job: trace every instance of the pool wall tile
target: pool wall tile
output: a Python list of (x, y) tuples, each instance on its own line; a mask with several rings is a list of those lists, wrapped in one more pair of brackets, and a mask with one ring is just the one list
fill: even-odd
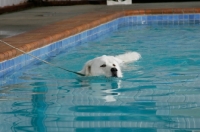
[[(156, 8), (155, 10), (146, 10), (128, 11), (123, 14), (127, 16), (122, 16), (122, 13), (117, 13), (113, 15), (107, 16), (103, 18), (99, 18), (99, 21), (92, 21), (91, 24), (86, 23), (76, 28), (65, 31), (65, 34), (70, 35), (69, 37), (61, 39), (63, 36), (60, 32), (53, 36), (45, 38), (37, 42), (31, 43), (19, 49), (25, 50), (23, 51), (28, 51), (32, 50), (30, 54), (41, 58), (45, 58), (48, 56), (54, 55), (59, 48), (64, 48), (64, 49), (82, 44), (93, 40), (107, 33), (115, 31), (119, 28), (128, 25), (154, 24), (162, 25), (165, 24), (173, 24), (177, 25), (179, 24), (196, 23), (194, 24), (200, 23), (200, 14), (194, 14), (190, 12), (194, 11), (200, 13), (200, 10), (196, 9), (196, 10), (183, 10), (175, 9), (177, 10), (170, 9), (163, 11), (162, 16), (159, 12)], [(22, 55), (18, 56), (19, 52), (14, 50), (8, 51), (0, 55), (0, 60), (7, 59), (7, 60), (0, 62), (0, 77), (2, 77), (14, 70), (18, 70), (27, 65), (32, 63), (36, 60), (27, 55)], [(188, 12), (188, 14), (177, 14), (182, 12)], [(45, 45), (42, 43), (47, 43), (51, 43), (49, 45)], [(13, 58), (9, 59), (11, 56), (17, 56)], [(45, 46), (40, 48), (40, 44)], [(58, 41), (53, 42), (53, 39), (55, 39)], [(172, 12), (175, 14), (167, 14)], [(90, 27), (90, 29), (87, 28)]]

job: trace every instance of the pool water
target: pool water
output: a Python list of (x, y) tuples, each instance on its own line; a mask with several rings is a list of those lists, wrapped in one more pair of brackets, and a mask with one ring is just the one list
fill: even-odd
[(4, 85), (0, 90), (0, 132), (8, 131), (21, 132), (46, 132), (62, 132), (75, 131), (79, 132), (90, 131), (92, 132), (97, 131), (120, 131), (127, 132), (131, 131), (142, 132), (157, 132), (182, 131), (193, 132), (200, 129), (200, 79), (199, 75), (200, 71), (200, 26), (197, 24), (186, 24), (184, 25), (148, 25), (126, 26), (113, 33), (103, 36), (96, 40), (68, 49), (61, 49), (47, 59), (47, 61), (70, 70), (79, 71), (87, 60), (103, 55), (116, 55), (131, 51), (136, 51), (140, 53), (142, 57), (139, 61), (125, 65), (122, 69), (124, 77), (120, 78), (92, 77), (81, 77), (71, 73), (55, 68), (43, 63), (37, 63), (15, 72), (8, 76), (4, 76), (1, 80)]

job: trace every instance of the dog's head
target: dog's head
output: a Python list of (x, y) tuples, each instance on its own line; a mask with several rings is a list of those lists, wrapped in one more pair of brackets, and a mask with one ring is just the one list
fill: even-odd
[(94, 58), (94, 59), (87, 62), (84, 67), (82, 71), (80, 72), (86, 75), (87, 76), (103, 76), (101, 75), (108, 77), (122, 77), (122, 73), (121, 71), (120, 64), (122, 61), (118, 59), (113, 56), (107, 56), (105, 55), (100, 57)]

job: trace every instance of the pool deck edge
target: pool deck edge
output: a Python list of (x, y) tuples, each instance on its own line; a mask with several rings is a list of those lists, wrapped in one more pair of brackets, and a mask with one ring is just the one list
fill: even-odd
[[(43, 27), (32, 31), (21, 34), (12, 37), (1, 39), (4, 41), (26, 52), (30, 52), (31, 51), (42, 47), (50, 44), (57, 41), (68, 37), (79, 33), (92, 28), (110, 21), (124, 16), (141, 15), (145, 15), (166, 14), (175, 14), (200, 13), (200, 8), (172, 8), (170, 9), (161, 9), (129, 10), (124, 10), (105, 12), (100, 12), (88, 13), (84, 14), (68, 19), (57, 22)], [(1, 48), (0, 49), (0, 62), (2, 62), (13, 58), (18, 56), (22, 54), (22, 53), (6, 45), (2, 44)]]

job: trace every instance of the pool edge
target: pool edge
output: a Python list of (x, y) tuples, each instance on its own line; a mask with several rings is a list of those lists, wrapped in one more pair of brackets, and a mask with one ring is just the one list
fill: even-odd
[[(3, 39), (2, 40), (16, 46), (26, 52), (29, 52), (47, 45), (53, 42), (55, 42), (61, 39), (77, 34), (81, 32), (92, 28), (120, 17), (126, 16), (139, 15), (145, 15), (166, 14), (177, 14), (196, 13), (200, 13), (200, 8), (176, 8), (174, 9), (153, 9), (137, 10), (115, 11), (106, 13), (104, 12), (90, 13), (81, 15), (76, 17), (51, 24), (42, 28), (38, 29), (18, 35), (11, 37)], [(22, 54), (14, 49), (10, 48), (6, 48), (5, 50), (1, 50), (0, 53), (0, 62), (13, 58)], [(86, 18), (91, 18), (89, 19), (84, 19)]]

